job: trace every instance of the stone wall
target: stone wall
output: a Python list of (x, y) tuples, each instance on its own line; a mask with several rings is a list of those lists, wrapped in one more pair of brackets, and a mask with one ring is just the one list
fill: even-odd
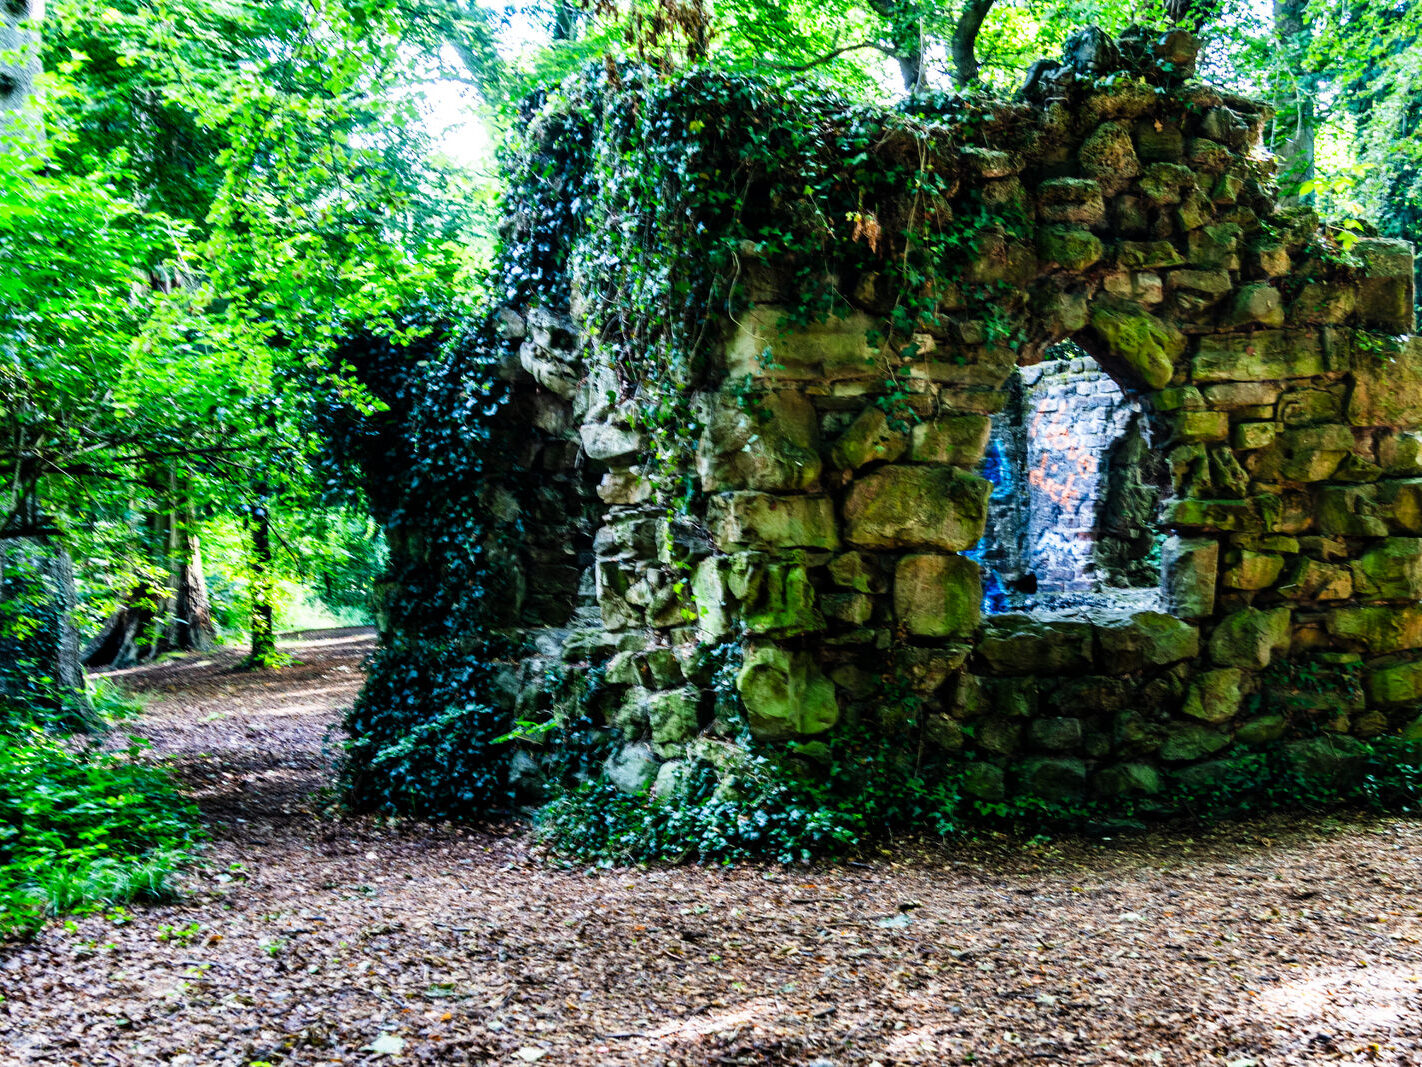
[[(1341, 250), (1306, 209), (1280, 209), (1258, 142), (1266, 111), (1255, 103), (1164, 76), (1189, 68), (1194, 47), (1182, 34), (1108, 42), (1098, 33), (1075, 38), (1070, 61), (1036, 66), (1023, 96), (989, 132), (937, 129), (918, 147), (966, 202), (1008, 205), (1027, 222), (979, 232), (965, 278), (1000, 293), (992, 308), (944, 292), (941, 316), (914, 334), (911, 355), (878, 340), (892, 301), (873, 272), (839, 279), (843, 313), (808, 326), (784, 330), (799, 265), (744, 256), (760, 302), (733, 317), (706, 309), (722, 338), (694, 399), (693, 498), (679, 511), (656, 499), (636, 397), (619, 399), (618, 371), (586, 345), (573, 307), (506, 310), (507, 330), (521, 342), (519, 383), (552, 458), (532, 464), (522, 521), (545, 530), (525, 565), (553, 573), (524, 682), (534, 689), (549, 668), (605, 671), (597, 711), (626, 746), (609, 766), (629, 789), (674, 775), (687, 753), (726, 744), (737, 732), (712, 690), (710, 647), (735, 645), (741, 658), (733, 680), (753, 737), (767, 743), (815, 738), (851, 722), (891, 730), (913, 706), (918, 750), (969, 759), (969, 790), (988, 799), (1018, 788), (1052, 796), (1156, 792), (1171, 780), (1206, 780), (1225, 754), (1280, 743), (1301, 761), (1348, 754), (1351, 739), (1418, 727), (1422, 682), (1422, 348), (1414, 330), (1412, 249), (1372, 237)], [(984, 615), (979, 543), (994, 507), (982, 464), (1020, 365), (1024, 386), (1058, 383), (1028, 405), (1027, 470), (1046, 501), (1073, 488), (1074, 471), (1052, 467), (1040, 449), (1060, 426), (1084, 480), (1102, 463), (1136, 473), (1105, 485), (1123, 518), (1113, 567), (1161, 574), (1160, 610)], [(1288, 713), (1254, 698), (1287, 661), (1362, 680)], [(1103, 531), (1101, 490), (1026, 519), (1030, 540)], [(1077, 339), (1132, 397), (1121, 404), (1082, 369), (1036, 371), (1050, 348)], [(554, 474), (565, 485), (595, 486), (596, 532), (578, 542), (567, 521), (589, 497), (545, 492)], [(1158, 532), (1145, 522), (1163, 489)]]

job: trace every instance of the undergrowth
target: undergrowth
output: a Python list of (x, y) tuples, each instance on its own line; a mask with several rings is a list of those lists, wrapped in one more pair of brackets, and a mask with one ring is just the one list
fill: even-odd
[(535, 816), (539, 836), (564, 856), (610, 865), (649, 862), (730, 862), (760, 858), (789, 863), (851, 855), (898, 832), (954, 839), (994, 830), (1027, 836), (1048, 832), (1116, 832), (1138, 829), (1165, 816), (1182, 816), (1205, 824), (1279, 811), (1354, 807), (1378, 812), (1415, 814), (1422, 810), (1422, 744), (1393, 737), (1347, 743), (1341, 763), (1323, 773), (1290, 759), (1284, 751), (1240, 752), (1219, 761), (1208, 785), (1177, 783), (1152, 796), (1052, 800), (1022, 793), (991, 801), (970, 797), (962, 786), (972, 771), (969, 762), (946, 765), (936, 775), (907, 772), (888, 744), (860, 735), (833, 742), (809, 762), (791, 750), (778, 755), (743, 753), (733, 758), (696, 756), (664, 787), (629, 796), (603, 777), (563, 790)]
[(198, 834), (195, 809), (181, 796), (167, 770), (139, 762), (143, 747), (135, 743), (123, 754), (104, 753), (92, 746), (81, 747), (31, 724), (0, 733), (0, 938), (32, 934), (49, 916), (112, 904), (169, 899), (173, 894), (172, 875), (195, 846)]

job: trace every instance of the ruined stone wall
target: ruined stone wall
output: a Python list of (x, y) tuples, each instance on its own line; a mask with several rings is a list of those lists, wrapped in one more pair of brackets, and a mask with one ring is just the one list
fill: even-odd
[[(1343, 250), (1306, 210), (1281, 211), (1258, 145), (1264, 109), (1205, 87), (1160, 86), (1194, 54), (1180, 36), (1110, 43), (1098, 35), (1077, 41), (1069, 61), (1035, 67), (1024, 98), (988, 133), (936, 132), (921, 146), (969, 204), (1009, 205), (1027, 222), (978, 232), (964, 282), (994, 287), (993, 306), (943, 292), (940, 317), (916, 331), (910, 353), (881, 340), (892, 301), (872, 271), (838, 279), (845, 301), (838, 317), (784, 330), (799, 265), (744, 256), (759, 302), (732, 315), (706, 309), (722, 339), (693, 400), (692, 496), (683, 510), (669, 509), (646, 477), (650, 443), (616, 371), (583, 342), (575, 308), (510, 309), (526, 392), (545, 396), (539, 424), (565, 444), (559, 463), (595, 484), (601, 517), (589, 547), (545, 545), (561, 591), (581, 586), (574, 617), (541, 631), (524, 680), (533, 685), (549, 669), (605, 669), (597, 712), (626, 745), (611, 768), (628, 789), (674, 776), (687, 754), (726, 745), (737, 732), (714, 695), (707, 648), (732, 643), (742, 656), (733, 682), (754, 737), (768, 743), (821, 736), (851, 723), (896, 730), (912, 705), (918, 748), (968, 762), (968, 790), (987, 799), (1018, 789), (1051, 796), (1159, 792), (1171, 779), (1206, 781), (1227, 754), (1280, 743), (1299, 761), (1346, 760), (1351, 738), (1418, 728), (1422, 680), (1422, 341), (1414, 336), (1411, 248), (1371, 237)], [(982, 463), (1017, 366), (1031, 378), (1050, 346), (1078, 338), (1133, 398), (1125, 407), (1101, 404), (1100, 380), (1069, 369), (1033, 408), (1038, 443), (1060, 429), (1084, 476), (1136, 404), (1153, 429), (1133, 444), (1167, 472), (1160, 524), (1159, 566), (1162, 610), (984, 615), (978, 548), (991, 510)], [(1267, 698), (1290, 661), (1359, 681), (1285, 710)], [(1068, 541), (1100, 523), (1100, 498), (1035, 518)], [(1048, 500), (1072, 472), (1040, 469), (1028, 443), (1029, 466)], [(1141, 477), (1106, 489), (1138, 500), (1148, 487)]]

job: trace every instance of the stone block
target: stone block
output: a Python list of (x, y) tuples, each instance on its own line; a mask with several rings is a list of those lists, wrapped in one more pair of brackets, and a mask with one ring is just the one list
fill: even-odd
[(737, 678), (737, 688), (746, 707), (751, 733), (758, 739), (771, 740), (824, 732), (838, 720), (839, 712), (834, 685), (808, 652), (792, 653), (775, 646), (757, 646), (747, 651)]
[(992, 487), (986, 480), (946, 466), (890, 466), (878, 469), (853, 483), (844, 506), (846, 540), (857, 547), (881, 549), (931, 549), (959, 551), (972, 547), (982, 535), (986, 519), (986, 502)]
[(1227, 413), (1222, 411), (1183, 411), (1175, 413), (1172, 422), (1172, 439), (1181, 442), (1217, 442), (1226, 440), (1229, 434), (1229, 418)]
[(968, 468), (975, 467), (982, 459), (990, 439), (991, 420), (985, 416), (970, 415), (953, 417), (942, 417), (921, 422), (913, 427), (909, 457), (914, 462), (945, 464)]
[(746, 377), (791, 380), (809, 380), (822, 377), (869, 377), (882, 373), (878, 349), (868, 343), (869, 332), (879, 327), (878, 320), (857, 312), (843, 318), (832, 317), (824, 321), (791, 328), (787, 309), (771, 304), (761, 304), (748, 310), (738, 319), (736, 332), (726, 344), (724, 356), (729, 375), (735, 380)]
[(1039, 217), (1048, 223), (1073, 223), (1090, 225), (1105, 220), (1105, 206), (1100, 185), (1090, 179), (1057, 178), (1048, 180), (1039, 185), (1036, 198)]
[(1200, 637), (1198, 628), (1171, 615), (1158, 612), (1137, 612), (1129, 617), (1098, 622), (1096, 632), (1102, 665), (1115, 673), (1130, 673), (1147, 666), (1164, 666), (1184, 660), (1194, 659), (1200, 652)]
[(1361, 557), (1350, 564), (1354, 594), (1358, 597), (1371, 600), (1417, 600), (1422, 597), (1422, 539), (1406, 537), (1390, 537), (1370, 547)]
[(1126, 271), (1163, 268), (1184, 265), (1185, 259), (1172, 242), (1165, 240), (1156, 241), (1124, 241), (1117, 248), (1115, 254), (1116, 265)]
[(1217, 724), (1227, 721), (1237, 714), (1242, 698), (1241, 688), (1242, 672), (1236, 668), (1224, 668), (1202, 672), (1194, 677), (1182, 709), (1184, 714), (1210, 723)]
[(1167, 611), (1181, 619), (1199, 619), (1213, 615), (1216, 596), (1220, 548), (1219, 542), (1212, 538), (1191, 538), (1171, 536), (1164, 543), (1161, 554), (1163, 581)]
[[(1160, 206), (1180, 203), (1187, 192), (1195, 192), (1198, 180), (1192, 170), (1178, 163), (1162, 161), (1153, 163), (1145, 167), (1138, 184), (1144, 198), (1153, 205)], [(1142, 158), (1151, 158), (1140, 138), (1142, 134), (1137, 133), (1137, 146)]]
[(1269, 744), (1284, 736), (1288, 728), (1287, 720), (1281, 714), (1266, 714), (1249, 720), (1239, 725), (1235, 732), (1235, 737), (1238, 742), (1253, 746)]
[(974, 761), (965, 765), (962, 772), (961, 787), (965, 794), (980, 800), (995, 802), (1003, 800), (1006, 794), (1005, 783), (1005, 775), (1002, 769), (993, 764), (980, 761)]
[(660, 762), (653, 753), (651, 746), (645, 743), (638, 743), (616, 749), (603, 764), (604, 777), (622, 792), (631, 795), (638, 795), (646, 792), (656, 778)]
[(1271, 422), (1245, 422), (1234, 425), (1232, 443), (1237, 450), (1246, 451), (1268, 448), (1275, 440), (1278, 428)]
[(1364, 261), (1364, 277), (1358, 282), (1358, 308), (1364, 327), (1390, 334), (1412, 333), (1415, 329), (1413, 256), (1412, 246), (1406, 242), (1381, 238), (1363, 238), (1356, 243), (1352, 252)]
[(1074, 272), (1084, 270), (1101, 259), (1104, 253), (1104, 246), (1101, 239), (1088, 230), (1077, 227), (1057, 225), (1039, 228), (1037, 235), (1037, 254), (1042, 263)]
[(579, 429), (584, 453), (590, 458), (603, 463), (627, 465), (632, 462), (644, 447), (644, 440), (641, 434), (627, 426), (611, 423), (587, 423)]
[(1078, 152), (1078, 160), (1084, 173), (1117, 189), (1140, 173), (1140, 165), (1130, 133), (1125, 126), (1117, 122), (1107, 122), (1101, 124), (1086, 138)]
[(1422, 648), (1422, 607), (1355, 606), (1336, 608), (1325, 617), (1325, 628), (1332, 637), (1361, 645), (1373, 653), (1388, 653)]
[(1328, 370), (1320, 338), (1315, 331), (1260, 330), (1249, 334), (1237, 335), (1207, 335), (1201, 338), (1198, 350), (1192, 361), (1192, 372), (1197, 383), (1237, 381), (1246, 382), (1317, 376)]
[(1118, 764), (1098, 771), (1092, 780), (1093, 789), (1099, 795), (1105, 797), (1117, 797), (1131, 795), (1153, 795), (1159, 793), (1162, 787), (1159, 772), (1149, 764), (1132, 762)]
[(1280, 420), (1287, 426), (1306, 426), (1319, 423), (1335, 423), (1343, 420), (1342, 399), (1339, 393), (1315, 389), (1294, 389), (1284, 394), (1279, 404), (1278, 413)]
[(1388, 524), (1379, 512), (1376, 485), (1342, 487), (1332, 486), (1322, 488), (1317, 497), (1317, 522), (1319, 531), (1324, 535), (1339, 536), (1381, 537), (1388, 533)]
[(699, 727), (699, 706), (701, 690), (694, 686), (687, 686), (679, 689), (653, 693), (648, 696), (646, 702), (654, 749), (659, 756), (666, 758), (679, 754), (683, 746), (694, 737)]
[(1010, 755), (1016, 752), (1020, 746), (1025, 725), (1020, 721), (998, 716), (983, 719), (977, 726), (975, 737), (979, 747), (988, 752), (998, 755)]
[(1348, 402), (1348, 419), (1355, 426), (1391, 427), (1396, 430), (1422, 429), (1422, 338), (1413, 337), (1399, 344), (1381, 342), (1383, 349), (1375, 353), (1362, 353), (1355, 359), (1352, 374), (1353, 387)]
[(806, 491), (817, 485), (822, 465), (818, 445), (818, 420), (812, 404), (799, 392), (782, 391), (747, 397), (718, 394), (706, 398), (702, 435), (695, 459), (703, 490), (746, 489), (765, 491)]
[(1166, 276), (1166, 287), (1173, 290), (1183, 290), (1212, 299), (1217, 299), (1230, 291), (1233, 284), (1229, 272), (1224, 270), (1179, 269), (1169, 272)]
[(1209, 640), (1210, 655), (1215, 664), (1258, 670), (1268, 667), (1275, 654), (1288, 655), (1291, 641), (1291, 612), (1287, 607), (1268, 610), (1244, 608), (1225, 616), (1217, 625)]
[(769, 563), (754, 567), (748, 575), (744, 592), (742, 618), (747, 631), (757, 634), (774, 634), (786, 636), (824, 630), (824, 619), (817, 607), (815, 594), (805, 566)]
[(825, 496), (777, 496), (759, 492), (742, 491), (713, 496), (708, 505), (707, 523), (715, 543), (723, 549), (738, 547), (809, 548), (831, 549), (838, 546), (838, 538), (833, 502)]
[(1210, 385), (1204, 388), (1203, 394), (1211, 408), (1222, 410), (1232, 410), (1240, 408), (1272, 407), (1280, 396), (1281, 386), (1275, 383), (1265, 382), (1230, 382)]
[(1092, 628), (1090, 623), (1040, 620), (1022, 616), (996, 616), (979, 642), (976, 651), (994, 673), (1011, 675), (1081, 671), (1091, 668), (1092, 660)]
[(1278, 578), (1284, 566), (1284, 558), (1275, 554), (1241, 550), (1231, 554), (1222, 575), (1223, 584), (1228, 588), (1244, 590), (1259, 590), (1269, 588)]
[(1075, 749), (1081, 744), (1083, 735), (1081, 719), (1069, 717), (1044, 717), (1030, 721), (1028, 728), (1029, 739), (1035, 747), (1050, 751), (1066, 751)]
[(1093, 308), (1089, 327), (1105, 344), (1111, 356), (1125, 364), (1151, 389), (1161, 389), (1173, 378), (1175, 360), (1184, 354), (1187, 342), (1183, 333), (1134, 304), (1098, 302)]
[(1028, 796), (1040, 798), (1052, 802), (1061, 802), (1079, 798), (1084, 795), (1086, 786), (1086, 764), (1082, 759), (1059, 757), (1038, 757), (1022, 761), (1018, 768), (1020, 791)]
[(1301, 558), (1295, 563), (1288, 576), (1279, 588), (1279, 594), (1290, 599), (1316, 600), (1323, 601), (1345, 600), (1352, 596), (1353, 590), (1352, 574), (1347, 567), (1330, 564), (1307, 558)]
[(982, 592), (980, 569), (974, 561), (958, 555), (910, 554), (900, 559), (895, 572), (894, 587), (895, 618), (913, 635), (938, 637), (970, 635), (978, 626)]
[(1254, 452), (1246, 462), (1253, 478), (1262, 483), (1289, 482), (1317, 482), (1329, 479), (1353, 448), (1354, 438), (1348, 427), (1337, 424), (1293, 428), (1277, 433), (1273, 444), (1266, 449)]
[(873, 558), (856, 551), (850, 551), (836, 557), (830, 562), (828, 570), (832, 579), (837, 585), (864, 593), (878, 594), (887, 591), (888, 583), (882, 570)]
[(1242, 287), (1234, 295), (1228, 320), (1231, 325), (1258, 325), (1276, 328), (1284, 326), (1285, 316), (1282, 297), (1277, 289), (1266, 283), (1253, 283)]
[(1284, 752), (1294, 771), (1305, 783), (1333, 789), (1342, 789), (1356, 782), (1363, 771), (1366, 760), (1366, 746), (1354, 738), (1335, 735), (1324, 735), (1290, 742), (1284, 746)]
[(885, 411), (876, 405), (870, 405), (863, 410), (838, 438), (831, 451), (830, 461), (834, 468), (841, 470), (854, 470), (870, 462), (892, 462), (903, 455), (908, 445), (907, 435), (903, 430), (894, 426)]
[(1222, 750), (1230, 744), (1230, 737), (1221, 731), (1197, 722), (1174, 722), (1167, 727), (1165, 737), (1159, 749), (1160, 758), (1168, 762), (1190, 762)]

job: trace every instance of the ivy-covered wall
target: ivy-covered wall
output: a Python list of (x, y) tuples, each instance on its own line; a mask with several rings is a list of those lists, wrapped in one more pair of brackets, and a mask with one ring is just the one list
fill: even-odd
[[(1106, 36), (1091, 29), (1072, 38), (1063, 62), (1037, 64), (1017, 100), (945, 97), (889, 109), (852, 105), (751, 79), (700, 72), (665, 80), (631, 68), (601, 68), (530, 106), (528, 140), (509, 161), (515, 188), (504, 247), (505, 301), (482, 336), (503, 446), (497, 491), (483, 492), (477, 536), (440, 550), (446, 488), (427, 489), (422, 518), (392, 542), (405, 594), (459, 580), (448, 555), (481, 545), (506, 574), (484, 621), (467, 614), (462, 636), (440, 638), (443, 659), (498, 632), (511, 652), (487, 660), (479, 700), (527, 723), (568, 712), (570, 690), (587, 730), (615, 742), (605, 770), (623, 789), (671, 789), (692, 760), (730, 765), (738, 747), (790, 745), (810, 766), (846, 730), (893, 736), (913, 770), (955, 764), (971, 796), (1150, 796), (1181, 782), (1207, 783), (1231, 753), (1268, 748), (1327, 772), (1347, 764), (1359, 738), (1422, 728), (1422, 342), (1414, 331), (1412, 249), (1400, 243), (1324, 227), (1307, 208), (1281, 206), (1259, 143), (1263, 106), (1190, 81), (1197, 45), (1187, 34)], [(1135, 570), (1158, 548), (1163, 610), (986, 615), (977, 549), (990, 513), (983, 460), (1012, 375), (1068, 339), (1093, 355), (1144, 414), (1134, 448), (1150, 452), (1164, 486), (1158, 545), (1136, 528)], [(396, 613), (386, 629), (391, 647), (418, 647), (432, 623)], [(514, 778), (535, 776), (556, 731), (515, 759)], [(366, 696), (367, 753), (379, 752), (378, 696)], [(1141, 481), (1116, 492), (1160, 492)]]

